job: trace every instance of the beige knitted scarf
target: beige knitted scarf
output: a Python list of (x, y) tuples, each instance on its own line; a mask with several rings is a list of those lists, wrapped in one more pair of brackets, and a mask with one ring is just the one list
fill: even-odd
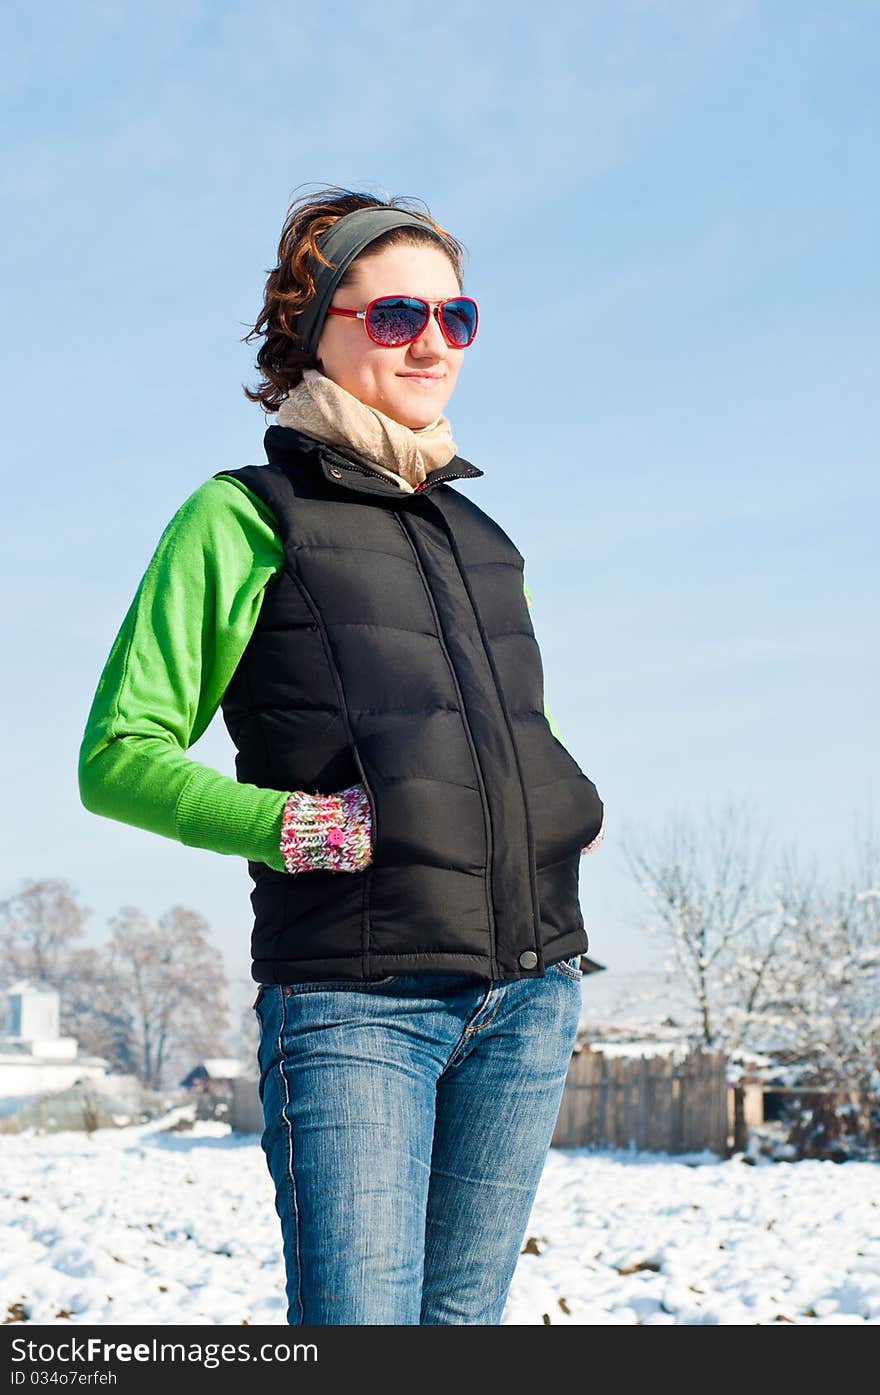
[(283, 400), (277, 415), (277, 425), (284, 427), (294, 427), (325, 441), (349, 446), (398, 483), (403, 490), (410, 492), (425, 479), (428, 471), (448, 463), (457, 453), (448, 419), (442, 415), (424, 428), (410, 428), (362, 401), (317, 369), (305, 368), (301, 382)]

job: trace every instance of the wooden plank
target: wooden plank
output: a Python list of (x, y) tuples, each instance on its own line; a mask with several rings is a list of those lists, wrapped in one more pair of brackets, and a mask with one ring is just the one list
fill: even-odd
[(602, 1146), (607, 1146), (608, 1139), (607, 1124), (608, 1102), (608, 1079), (606, 1071), (607, 1063), (604, 1057), (599, 1056), (598, 1064), (600, 1069), (597, 1096), (596, 1129), (596, 1142)]
[(609, 1145), (613, 1147), (619, 1146), (618, 1122), (619, 1114), (619, 1074), (620, 1062), (619, 1058), (610, 1058), (606, 1064), (608, 1084), (607, 1111), (606, 1131)]
[(636, 1085), (638, 1094), (635, 1134), (636, 1146), (641, 1149), (649, 1146), (648, 1141), (651, 1135), (651, 1122), (653, 1091), (653, 1083), (651, 1077), (651, 1060), (644, 1057), (639, 1060)]
[(596, 1118), (598, 1105), (597, 1086), (600, 1064), (598, 1054), (589, 1050), (583, 1063), (581, 1079), (582, 1083), (578, 1109), (578, 1130), (584, 1146), (595, 1146), (598, 1141)]

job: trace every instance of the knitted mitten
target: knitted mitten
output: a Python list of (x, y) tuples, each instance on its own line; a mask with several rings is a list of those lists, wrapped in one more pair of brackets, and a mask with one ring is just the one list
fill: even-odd
[(603, 814), (603, 819), (599, 832), (593, 840), (587, 845), (581, 849), (581, 857), (595, 851), (604, 838), (605, 832), (605, 820)]
[(361, 784), (356, 784), (336, 793), (324, 795), (296, 791), (290, 794), (283, 809), (280, 847), (287, 872), (294, 873), (315, 870), (350, 872), (360, 871), (371, 862), (371, 810), (366, 788)]

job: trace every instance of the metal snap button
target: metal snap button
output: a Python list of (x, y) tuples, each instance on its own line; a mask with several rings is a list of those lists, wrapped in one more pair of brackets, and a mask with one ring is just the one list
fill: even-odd
[(330, 473), (333, 477), (337, 478), (341, 478), (342, 472), (339, 468), (335, 467), (330, 467)]
[(521, 967), (528, 969), (532, 969), (537, 965), (538, 959), (537, 954), (531, 950), (525, 950), (519, 956), (518, 961)]

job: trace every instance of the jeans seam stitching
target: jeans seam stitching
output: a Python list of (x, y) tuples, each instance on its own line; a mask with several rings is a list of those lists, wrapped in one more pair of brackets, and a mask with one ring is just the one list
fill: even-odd
[(292, 1121), (288, 1112), (291, 1102), (289, 1086), (284, 1070), (283, 1035), (286, 1022), (286, 1001), (284, 993), (279, 993), (281, 1008), (278, 1038), (279, 1070), (284, 1088), (285, 1102), (283, 1113), (287, 1123), (289, 1140), (287, 1157), (288, 1163), (287, 1168), (290, 1194), (293, 1204), (296, 1255), (297, 1297), (300, 1322), (304, 1317), (304, 1311), (302, 1295), (302, 1279), (300, 1219), (293, 1162), (293, 1132)]
[(486, 1021), (476, 1026), (465, 1028), (465, 1035), (472, 1035), (482, 1030), (493, 1022), (499, 1013), (501, 1005), (499, 1001), (492, 1016)]

